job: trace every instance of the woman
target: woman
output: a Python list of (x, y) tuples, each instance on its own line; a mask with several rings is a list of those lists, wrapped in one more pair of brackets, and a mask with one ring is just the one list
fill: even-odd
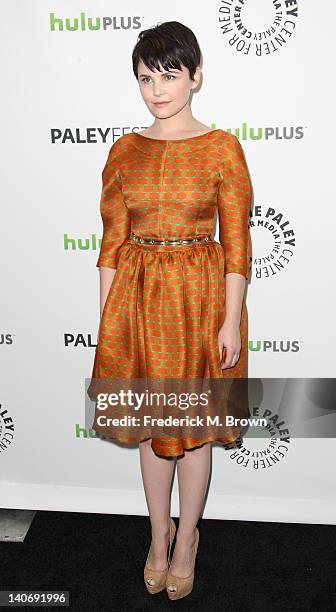
[[(166, 22), (140, 33), (132, 57), (134, 74), (138, 81), (143, 100), (155, 119), (147, 130), (125, 134), (112, 145), (103, 172), (101, 211), (104, 229), (99, 258), (101, 319), (92, 377), (96, 380), (117, 379), (164, 381), (170, 379), (183, 380), (185, 384), (193, 379), (241, 379), (247, 376), (247, 315), (244, 291), (251, 267), (250, 240), (248, 225), (251, 202), (251, 184), (243, 150), (237, 138), (224, 130), (210, 128), (193, 117), (190, 106), (190, 94), (199, 84), (201, 77), (201, 53), (196, 37), (190, 29), (178, 22)], [(217, 441), (225, 445), (238, 439), (241, 427), (221, 427), (222, 435), (215, 435), (213, 429), (188, 430), (172, 435), (176, 430), (167, 428), (145, 429), (108, 427), (97, 408), (93, 428), (96, 432), (123, 443), (138, 441), (141, 469), (150, 519), (152, 540), (144, 570), (145, 583), (149, 593), (156, 593), (166, 588), (169, 599), (179, 599), (192, 591), (199, 534), (196, 526), (202, 510), (209, 477), (211, 442)], [(176, 459), (180, 501), (179, 530), (170, 516), (170, 491)], [(219, 243), (212, 239), (216, 211), (219, 219)], [(245, 395), (235, 412), (246, 416), (247, 404)], [(126, 414), (119, 405), (110, 414)], [(169, 553), (176, 532), (173, 558)]]

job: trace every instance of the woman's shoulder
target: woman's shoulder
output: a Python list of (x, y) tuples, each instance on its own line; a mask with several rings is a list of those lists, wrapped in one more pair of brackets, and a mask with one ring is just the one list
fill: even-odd
[(221, 134), (220, 142), (221, 146), (221, 153), (224, 152), (224, 158), (229, 157), (236, 159), (244, 159), (245, 154), (244, 152), (244, 148), (239, 138), (234, 134), (230, 132), (224, 130), (220, 130)]
[(132, 133), (125, 133), (117, 138), (112, 144), (111, 148), (109, 149), (114, 153), (118, 153), (118, 152), (123, 150), (128, 144), (129, 140), (132, 135)]
[(219, 153), (222, 154), (223, 150), (235, 149), (239, 144), (238, 138), (232, 133), (221, 128), (217, 128), (208, 131), (193, 140), (191, 138), (191, 142), (197, 145), (205, 145), (211, 149), (215, 146)]
[(108, 157), (107, 159), (108, 163), (117, 162), (125, 157), (129, 153), (132, 140), (132, 133), (125, 133), (114, 141), (110, 147), (108, 153)]
[(219, 135), (222, 141), (232, 145), (234, 145), (239, 141), (236, 135), (235, 135), (231, 132), (221, 129), (218, 130), (219, 134)]

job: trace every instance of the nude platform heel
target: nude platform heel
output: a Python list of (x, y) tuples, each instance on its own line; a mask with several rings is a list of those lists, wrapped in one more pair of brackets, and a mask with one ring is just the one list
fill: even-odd
[(147, 560), (144, 569), (144, 578), (145, 584), (149, 593), (154, 594), (158, 593), (165, 589), (167, 576), (170, 560), (171, 547), (175, 536), (176, 530), (176, 525), (172, 518), (170, 518), (170, 532), (168, 554), (167, 567), (163, 570), (157, 570), (151, 569), (147, 564)]
[(186, 577), (175, 576), (168, 571), (166, 583), (166, 588), (169, 599), (174, 600), (180, 599), (188, 595), (193, 589), (194, 577), (195, 564), (197, 551), (199, 542), (199, 532), (196, 526), (196, 539), (194, 547), (194, 554), (193, 569), (191, 573)]

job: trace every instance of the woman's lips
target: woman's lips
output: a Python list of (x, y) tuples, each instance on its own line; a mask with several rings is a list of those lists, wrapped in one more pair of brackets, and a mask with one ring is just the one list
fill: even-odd
[(160, 107), (165, 105), (169, 103), (170, 102), (161, 102), (159, 103), (154, 103), (156, 106)]

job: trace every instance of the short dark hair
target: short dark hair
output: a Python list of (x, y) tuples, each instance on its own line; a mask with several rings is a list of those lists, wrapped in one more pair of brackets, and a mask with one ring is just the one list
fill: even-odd
[(138, 64), (142, 60), (147, 67), (152, 70), (154, 69), (160, 70), (160, 64), (166, 71), (170, 68), (181, 69), (181, 63), (189, 70), (191, 80), (194, 80), (194, 75), (197, 67), (201, 61), (201, 51), (196, 37), (190, 28), (177, 21), (170, 21), (161, 23), (151, 28), (144, 30), (139, 33), (137, 42), (132, 53), (132, 62), (134, 75), (138, 80)]

